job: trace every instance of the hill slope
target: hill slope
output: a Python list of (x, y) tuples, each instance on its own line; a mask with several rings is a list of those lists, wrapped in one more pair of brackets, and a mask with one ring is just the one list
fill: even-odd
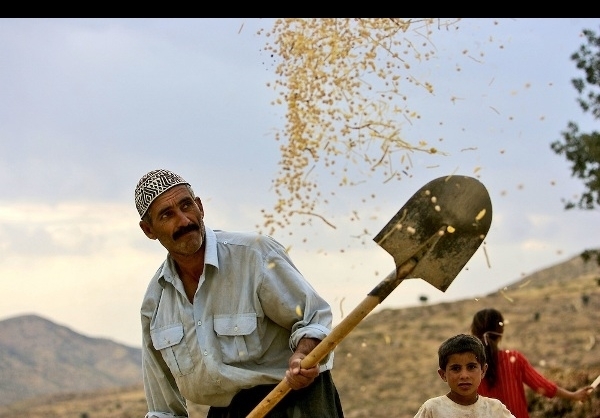
[(129, 386), (141, 383), (141, 349), (129, 347), (104, 339), (86, 337), (67, 328), (35, 315), (26, 315), (0, 321), (0, 405), (4, 405), (35, 396)]
[[(458, 333), (468, 333), (473, 314), (481, 308), (493, 307), (503, 312), (507, 324), (501, 347), (520, 349), (538, 370), (559, 382), (563, 387), (571, 389), (591, 383), (600, 372), (600, 292), (600, 269), (595, 265), (583, 263), (578, 256), (568, 261), (538, 272), (502, 290), (477, 299), (397, 310), (386, 310), (367, 317), (337, 348), (334, 374), (342, 395), (348, 418), (412, 417), (422, 402), (428, 398), (446, 393), (449, 389), (437, 374), (437, 349), (443, 340)], [(556, 403), (567, 409), (556, 415), (544, 411), (536, 417), (600, 417), (600, 404), (596, 393), (595, 412), (582, 410), (585, 405)], [(539, 409), (551, 406), (554, 401), (543, 400)], [(359, 402), (352, 401), (359, 396)]]
[[(507, 323), (502, 346), (521, 350), (541, 372), (567, 389), (574, 389), (590, 383), (600, 374), (600, 268), (592, 263), (584, 263), (578, 256), (539, 271), (499, 291), (476, 299), (401, 309), (389, 309), (368, 315), (336, 348), (336, 361), (333, 374), (341, 396), (346, 418), (412, 418), (420, 405), (428, 398), (446, 393), (447, 387), (437, 374), (437, 348), (442, 341), (452, 335), (468, 331), (472, 315), (481, 308), (494, 307), (502, 311)], [(127, 390), (107, 390), (33, 399), (0, 407), (0, 418), (15, 416), (77, 418), (118, 418), (141, 417), (146, 413), (143, 389), (138, 386)], [(551, 400), (529, 393), (531, 418), (559, 417), (564, 418), (600, 418), (600, 387), (587, 403), (572, 403), (556, 399)], [(207, 407), (191, 405), (190, 418), (206, 418)], [(395, 292), (402, 292), (401, 285)]]

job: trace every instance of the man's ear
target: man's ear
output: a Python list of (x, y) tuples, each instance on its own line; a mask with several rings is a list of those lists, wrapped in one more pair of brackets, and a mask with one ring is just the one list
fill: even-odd
[(486, 363), (485, 363), (482, 368), (482, 378), (484, 378), (488, 368), (488, 364)]
[(151, 225), (147, 224), (149, 223), (143, 220), (140, 220), (139, 225), (142, 230), (144, 233), (149, 239), (156, 240), (157, 238), (153, 232)]
[(446, 374), (445, 370), (444, 370), (440, 368), (439, 370), (438, 368), (438, 373), (441, 379), (445, 382), (446, 382)]

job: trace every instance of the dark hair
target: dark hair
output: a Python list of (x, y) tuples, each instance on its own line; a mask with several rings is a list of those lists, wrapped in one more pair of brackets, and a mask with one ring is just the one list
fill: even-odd
[(449, 357), (454, 354), (467, 353), (473, 353), (479, 363), (482, 367), (486, 362), (486, 357), (484, 348), (482, 342), (477, 338), (471, 335), (463, 334), (459, 334), (448, 339), (441, 344), (438, 350), (439, 368), (445, 370), (449, 360)]
[(497, 381), (498, 374), (497, 367), (497, 362), (498, 344), (504, 331), (504, 318), (498, 310), (491, 308), (480, 310), (474, 315), (471, 326), (471, 333), (482, 341), (484, 345), (488, 363), (488, 368), (484, 378), (488, 383), (490, 387), (494, 387)]

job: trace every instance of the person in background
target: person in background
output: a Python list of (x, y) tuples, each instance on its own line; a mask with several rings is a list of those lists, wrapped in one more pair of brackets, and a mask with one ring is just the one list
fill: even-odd
[(557, 396), (561, 398), (576, 401), (582, 401), (588, 397), (592, 390), (592, 386), (583, 387), (573, 392), (565, 389), (546, 378), (535, 369), (521, 352), (514, 350), (499, 350), (499, 344), (503, 336), (505, 322), (501, 313), (497, 309), (489, 308), (480, 310), (474, 315), (471, 326), (471, 333), (482, 341), (485, 347), (488, 365), (487, 373), (478, 391), (480, 395), (496, 398), (503, 402), (517, 418), (529, 418), (528, 409), (524, 385), (526, 385), (537, 393), (549, 398)]
[(229, 232), (211, 229), (204, 224), (204, 209), (201, 201), (182, 177), (168, 170), (160, 169), (148, 172), (140, 179), (135, 189), (135, 204), (140, 217), (139, 227), (149, 239), (158, 240), (167, 251), (166, 258), (150, 281), (141, 306), (143, 379), (148, 411), (145, 418), (188, 417), (187, 401), (210, 406), (207, 418), (244, 418), (285, 378), (292, 390), (267, 414), (271, 418), (342, 418), (343, 413), (339, 396), (331, 375), (333, 352), (325, 357), (320, 364), (308, 369), (302, 368), (299, 362), (331, 331), (332, 315), (330, 306), (298, 271), (283, 246), (270, 237), (256, 233)]
[(477, 390), (486, 372), (487, 367), (484, 348), (481, 342), (474, 336), (464, 334), (460, 334), (443, 341), (438, 350), (438, 360), (439, 364), (438, 375), (448, 384), (450, 391), (445, 395), (428, 399), (420, 408), (414, 418), (515, 418), (505, 406), (499, 400), (478, 395)]

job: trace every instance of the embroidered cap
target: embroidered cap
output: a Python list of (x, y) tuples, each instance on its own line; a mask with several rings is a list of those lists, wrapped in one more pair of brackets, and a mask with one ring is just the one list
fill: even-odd
[(189, 185), (189, 183), (180, 176), (168, 170), (162, 169), (158, 169), (149, 172), (140, 179), (135, 189), (135, 202), (137, 210), (141, 218), (145, 215), (152, 202), (160, 195), (171, 188), (178, 185), (185, 184)]

